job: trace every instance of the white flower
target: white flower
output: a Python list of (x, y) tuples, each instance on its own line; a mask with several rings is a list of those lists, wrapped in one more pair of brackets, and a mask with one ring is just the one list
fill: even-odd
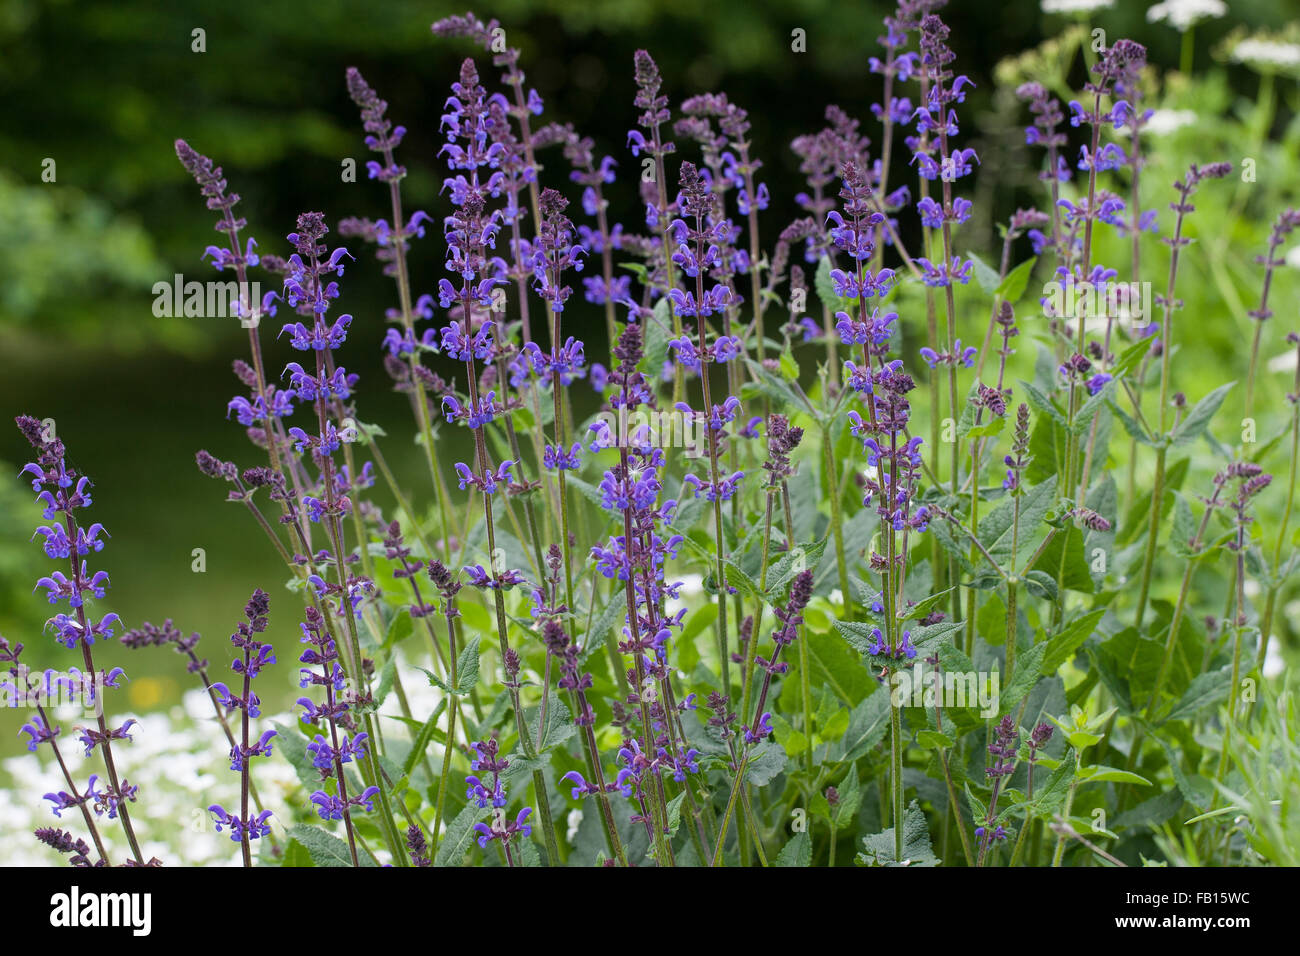
[(1231, 54), (1233, 60), (1258, 68), (1268, 69), (1300, 67), (1300, 44), (1263, 39), (1244, 39), (1234, 47)]
[(1277, 373), (1294, 373), (1297, 366), (1297, 356), (1295, 348), (1289, 348), (1287, 351), (1269, 360), (1267, 366), (1270, 372)]
[(1300, 245), (1288, 250), (1285, 256), (1285, 262), (1289, 267), (1300, 269)]
[(1202, 19), (1223, 17), (1227, 12), (1227, 5), (1221, 0), (1165, 0), (1150, 7), (1147, 11), (1147, 22), (1165, 21), (1181, 32), (1186, 32)]
[[(1288, 669), (1287, 663), (1282, 653), (1279, 640), (1275, 638), (1269, 641), (1266, 652), (1262, 675), (1266, 678), (1274, 678), (1286, 673)], [(1296, 615), (1292, 612), (1289, 616), (1295, 619)], [(1293, 611), (1293, 608), (1288, 607), (1288, 611)]]
[[(1182, 127), (1194, 124), (1198, 118), (1198, 114), (1192, 110), (1156, 109), (1152, 113), (1142, 128), (1143, 133), (1155, 135), (1167, 135)], [(1131, 131), (1125, 126), (1119, 130), (1127, 134)]]
[(1042, 12), (1046, 14), (1063, 14), (1086, 13), (1114, 6), (1115, 0), (1042, 0), (1041, 5)]
[(698, 574), (684, 574), (680, 576), (680, 586), (679, 594), (684, 597), (692, 597), (700, 595), (704, 593), (703, 584), (703, 576)]

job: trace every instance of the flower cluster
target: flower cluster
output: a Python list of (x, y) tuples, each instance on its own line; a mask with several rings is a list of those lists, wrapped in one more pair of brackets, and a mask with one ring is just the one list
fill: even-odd
[(240, 774), (243, 781), (241, 806), (234, 812), (215, 804), (208, 808), (214, 819), (217, 833), (229, 828), (231, 840), (242, 844), (246, 865), (251, 865), (249, 842), (270, 835), (271, 810), (263, 810), (255, 816), (250, 812), (248, 781), (250, 760), (255, 757), (269, 757), (272, 753), (272, 739), (278, 733), (273, 729), (264, 731), (256, 742), (252, 742), (250, 719), (260, 714), (260, 700), (252, 688), (252, 681), (259, 676), (264, 668), (276, 662), (273, 646), (258, 637), (268, 628), (269, 596), (258, 588), (253, 594), (244, 609), (245, 621), (240, 621), (230, 640), (237, 652), (230, 669), (242, 678), (242, 693), (236, 694), (222, 682), (214, 684), (212, 689), (228, 712), (240, 711), (241, 736), (232, 746), (230, 754), (230, 769)]
[[(53, 420), (40, 421), (30, 416), (19, 416), (15, 423), (34, 450), (36, 461), (26, 464), (20, 473), (29, 476), (44, 518), (49, 524), (38, 527), (33, 537), (41, 536), (46, 556), (65, 563), (63, 568), (40, 580), (37, 586), (46, 588), (50, 604), (68, 604), (45, 623), (61, 645), (81, 652), (86, 674), (77, 683), (98, 678), (100, 685), (117, 687), (124, 673), (116, 667), (109, 675), (95, 670), (92, 647), (96, 641), (110, 640), (121, 618), (111, 611), (95, 619), (88, 601), (103, 598), (110, 583), (105, 572), (89, 572), (85, 558), (103, 549), (107, 533), (97, 521), (85, 528), (76, 513), (92, 504), (91, 481), (68, 464), (65, 443), (57, 437)], [(138, 864), (143, 862), (130, 820), (128, 804), (137, 800), (137, 788), (118, 776), (111, 742), (129, 739), (134, 719), (110, 728), (101, 701), (96, 701), (96, 727), (83, 728), (79, 737), (88, 758), (97, 748), (101, 751), (109, 781), (103, 792), (97, 789), (98, 776), (92, 774), (85, 790), (80, 792), (64, 770), (69, 790), (46, 795), (56, 815), (67, 809), (80, 808), (88, 827), (94, 832), (87, 806), (111, 819), (120, 819)], [(42, 710), (24, 729), (30, 736), (29, 750), (47, 742), (56, 753), (58, 733)], [(21, 644), (14, 649), (5, 644), (6, 658), (16, 663)]]
[(308, 606), (301, 626), (301, 642), (309, 646), (298, 658), (301, 664), (299, 687), (304, 688), (323, 688), (325, 701), (320, 702), (308, 697), (299, 698), (297, 702), (303, 709), (300, 719), (303, 723), (325, 729), (329, 735), (317, 734), (308, 747), (314, 767), (320, 772), (322, 781), (334, 780), (334, 793), (319, 788), (309, 798), (323, 820), (344, 820), (351, 841), (353, 810), (373, 811), (373, 799), (380, 789), (371, 785), (358, 794), (349, 795), (343, 764), (367, 758), (368, 733), (340, 734), (339, 728), (349, 726), (350, 705), (348, 686), (337, 647), (326, 619), (316, 608)]

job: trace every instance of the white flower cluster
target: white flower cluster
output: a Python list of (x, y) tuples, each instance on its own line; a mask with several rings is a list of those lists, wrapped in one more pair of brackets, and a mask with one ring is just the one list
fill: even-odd
[(1220, 18), (1226, 15), (1228, 6), (1221, 0), (1165, 0), (1148, 8), (1146, 15), (1148, 22), (1166, 22), (1180, 32), (1186, 32), (1202, 20), (1212, 18)]
[(1278, 69), (1295, 69), (1300, 66), (1300, 44), (1260, 38), (1247, 38), (1236, 44), (1232, 51), (1232, 59), (1257, 69), (1267, 70)]
[(1114, 6), (1115, 0), (1042, 0), (1041, 5), (1042, 12), (1048, 14), (1060, 14), (1064, 15), (1082, 13), (1087, 13), (1097, 10), (1109, 8)]
[[(239, 865), (239, 851), (226, 832), (216, 833), (206, 807), (217, 802), (233, 809), (239, 802), (239, 775), (229, 771), (229, 748), (205, 691), (197, 688), (185, 693), (181, 704), (164, 713), (145, 714), (132, 729), (132, 741), (119, 743), (114, 752), (120, 774), (140, 790), (137, 802), (130, 806), (131, 817), (145, 860), (156, 855), (166, 866)], [(0, 762), (0, 779), (8, 777), (0, 791), (0, 840), (6, 865), (65, 866), (66, 858), (39, 843), (31, 833), (38, 827), (60, 827), (91, 843), (79, 811), (71, 810), (56, 818), (41, 795), (68, 789), (47, 747)], [(273, 828), (281, 842), (286, 814), (283, 796), (300, 786), (293, 768), (277, 753), (272, 759), (253, 762), (253, 779), (266, 808), (274, 811)], [(98, 753), (86, 760), (71, 730), (83, 712), (74, 709), (50, 715), (54, 724), (64, 729), (58, 741), (74, 779), (82, 788), (91, 772), (105, 778)], [(111, 859), (119, 864), (130, 854), (119, 822), (101, 816), (97, 822)], [(291, 727), (296, 718), (289, 713), (259, 717), (258, 725), (274, 722)]]

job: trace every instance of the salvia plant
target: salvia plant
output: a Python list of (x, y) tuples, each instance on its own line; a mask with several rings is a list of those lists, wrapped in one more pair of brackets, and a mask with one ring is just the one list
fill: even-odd
[[(983, 166), (966, 97), (975, 86), (953, 51), (940, 0), (900, 0), (868, 61), (881, 98), (859, 109), (826, 106), (823, 124), (789, 143), (799, 181), (777, 182), (774, 158), (755, 155), (746, 108), (722, 92), (679, 93), (644, 49), (633, 58), (626, 138), (613, 155), (547, 112), (503, 26), (468, 13), (432, 24), (440, 48), (467, 55), (439, 101), (436, 156), (411, 156), (397, 113), (355, 68), (344, 79), (369, 153), (368, 215), (331, 222), (314, 210), (253, 235), (224, 169), (183, 139), (175, 152), (217, 220), (204, 258), (240, 290), (235, 312), (248, 334), (226, 413), (252, 444), (240, 464), (197, 452), (198, 470), (224, 484), (252, 536), (282, 559), (289, 584), (272, 622), (267, 591), (255, 591), (231, 640), (230, 674), (205, 660), (171, 620), (126, 632), (130, 648), (172, 646), (209, 699), (239, 781), (239, 805), (206, 808), (248, 865), (964, 866), (1294, 862), (1298, 778), (1282, 774), (1293, 717), (1263, 674), (1297, 560), (1291, 523), (1300, 445), (1300, 371), (1270, 439), (1231, 441), (1219, 408), (1238, 386), (1251, 422), (1269, 352), (1300, 353), (1294, 310), (1269, 294), (1300, 212), (1282, 209), (1257, 262), (1253, 336), (1238, 381), (1191, 381), (1174, 359), (1195, 330), (1179, 291), (1191, 244), (1208, 230), (1196, 201), (1231, 182), (1230, 157), (1196, 156), (1172, 185), (1148, 176), (1153, 72), (1143, 46), (1126, 38), (1085, 48), (1086, 82), (1071, 90), (1059, 75), (1023, 76), (1010, 92), (1037, 175), (1030, 203), (997, 226), (1000, 254), (984, 262), (988, 217), (976, 215)], [(0, 639), (11, 690), (90, 682), (95, 719), (73, 731), (39, 705), (21, 729), (65, 780), (38, 839), (75, 865), (146, 864), (132, 817), (150, 798), (127, 782), (133, 721), (109, 715), (123, 672), (97, 670), (93, 653), (122, 623), (103, 607), (110, 581), (91, 566), (109, 534), (90, 517), (92, 483), (38, 418), (18, 418), (34, 459), (22, 469), (42, 504), (50, 633), (84, 660), (73, 674), (39, 670), (40, 650)], [(381, 386), (347, 371), (348, 354), (374, 348), (412, 413), (409, 422), (367, 423), (357, 401)], [(344, 273), (377, 269), (393, 283), (385, 313), (345, 300)], [(411, 210), (402, 192), (409, 162), (443, 170), (438, 210)], [(297, 646), (298, 708), (277, 719), (264, 676), (284, 667)], [(279, 758), (294, 765), (300, 789), (259, 794), (251, 767)], [(415, 437), (419, 470), (397, 474), (389, 448)], [(445, 268), (430, 275), (413, 264), (415, 244), (432, 243)], [(782, 224), (767, 210), (780, 191), (793, 196), (801, 217)], [(1209, 447), (1214, 467), (1192, 466), (1191, 448)], [(254, 297), (250, 277), (265, 275), (275, 291)]]

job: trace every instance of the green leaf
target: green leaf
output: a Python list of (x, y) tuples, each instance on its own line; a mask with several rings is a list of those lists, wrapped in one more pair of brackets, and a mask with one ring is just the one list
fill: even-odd
[(1076, 412), (1071, 428), (1071, 432), (1076, 435), (1082, 435), (1088, 431), (1097, 415), (1112, 399), (1117, 386), (1116, 382), (1112, 379), (1104, 384), (1100, 390), (1094, 395), (1090, 396)]
[(778, 714), (772, 714), (771, 721), (775, 739), (784, 749), (788, 757), (795, 757), (807, 750), (808, 746), (808, 737), (801, 731), (797, 730), (786, 720)]
[(1020, 384), (1025, 391), (1029, 404), (1039, 411), (1047, 415), (1057, 424), (1064, 428), (1067, 424), (1066, 416), (1056, 408), (1047, 395), (1031, 383), (1021, 380)]
[(396, 669), (396, 654), (390, 653), (381, 670), (379, 680), (373, 693), (374, 705), (376, 709), (383, 705), (394, 684)]
[[(1042, 522), (1055, 503), (1057, 480), (1053, 477), (1032, 487), (1020, 495), (1017, 555), (1032, 550), (1040, 538)], [(1011, 557), (1012, 539), (1015, 528), (1015, 497), (1008, 495), (1001, 499), (985, 519), (981, 520), (978, 532), (980, 542), (993, 558), (1005, 567)]]
[(1214, 790), (1212, 782), (1194, 773), (1190, 777), (1185, 773), (1181, 764), (1182, 754), (1174, 750), (1172, 746), (1163, 739), (1163, 735), (1151, 735), (1164, 752), (1178, 789), (1187, 802), (1200, 811), (1208, 809), (1213, 798)]
[(870, 695), (851, 710), (849, 725), (841, 741), (831, 746), (829, 755), (836, 761), (855, 761), (879, 744), (888, 730), (890, 707), (889, 694), (883, 690)]
[(1092, 611), (1068, 623), (1046, 643), (1046, 650), (1040, 668), (1040, 673), (1049, 676), (1056, 673), (1060, 667), (1072, 658), (1075, 652), (1096, 630), (1096, 626), (1104, 616), (1105, 608)]
[(742, 388), (742, 396), (756, 392), (766, 396), (781, 405), (786, 415), (799, 411), (812, 412), (808, 404), (786, 380), (772, 373), (759, 363), (751, 359), (746, 359), (746, 363), (754, 377), (754, 381), (745, 384)]
[(917, 744), (923, 749), (928, 750), (943, 749), (953, 746), (955, 741), (948, 734), (933, 730), (928, 729), (920, 731), (917, 735)]
[(478, 682), (479, 670), (479, 638), (475, 636), (467, 640), (457, 659), (457, 669), (456, 686), (452, 692), (459, 696), (467, 695), (472, 691)]
[(856, 819), (861, 802), (862, 796), (861, 784), (856, 765), (851, 765), (849, 774), (841, 784), (838, 790), (839, 802), (833, 809), (834, 817), (834, 826), (838, 829), (843, 829), (852, 825)]
[(413, 632), (413, 622), (409, 614), (408, 608), (404, 606), (390, 620), (382, 646), (387, 649), (410, 636)]
[(1112, 411), (1120, 421), (1125, 430), (1133, 439), (1141, 444), (1152, 447), (1155, 443), (1137, 420), (1124, 411), (1112, 397), (1109, 404)]
[(803, 639), (807, 645), (810, 681), (814, 686), (829, 685), (842, 702), (852, 707), (862, 700), (874, 686), (874, 680), (860, 661), (857, 654), (848, 648), (836, 636), (806, 633)]
[(903, 854), (901, 860), (895, 858), (895, 841), (894, 828), (888, 828), (879, 833), (862, 838), (864, 849), (856, 858), (859, 865), (876, 866), (903, 866), (926, 867), (936, 866), (941, 862), (933, 852), (926, 817), (915, 800), (904, 813), (903, 826)]
[(1183, 695), (1173, 706), (1168, 714), (1164, 717), (1164, 721), (1189, 719), (1208, 707), (1215, 706), (1228, 698), (1231, 681), (1231, 665), (1226, 665), (1218, 670), (1201, 674), (1194, 678)]
[(1111, 825), (1116, 831), (1123, 828), (1149, 826), (1157, 827), (1171, 819), (1178, 811), (1184, 803), (1183, 795), (1178, 789), (1174, 788), (1142, 802), (1115, 818)]
[(812, 852), (811, 841), (808, 832), (804, 830), (795, 834), (789, 839), (776, 858), (774, 865), (778, 867), (807, 867), (811, 866)]
[[(290, 828), (289, 835), (305, 847), (314, 864), (319, 867), (352, 867), (352, 860), (348, 844), (322, 828), (314, 825), (298, 824)], [(376, 863), (367, 855), (358, 851), (358, 862), (360, 867), (375, 867)]]
[(1026, 288), (1034, 266), (1037, 261), (1036, 257), (1024, 261), (1014, 267), (996, 287), (995, 294), (1007, 301), (1014, 304), (1020, 299)]
[(804, 570), (815, 570), (819, 566), (829, 538), (824, 538), (810, 543), (796, 545), (793, 551), (782, 554), (779, 558), (768, 570), (768, 594), (774, 598), (783, 599), (790, 583), (796, 575)]
[(1235, 382), (1230, 382), (1215, 389), (1197, 403), (1189, 412), (1172, 434), (1171, 444), (1175, 447), (1187, 444), (1195, 440), (1206, 430), (1210, 421), (1221, 405), (1229, 391), (1235, 386)]
[(1126, 374), (1137, 366), (1155, 342), (1157, 336), (1151, 335), (1142, 339), (1130, 346), (1122, 352), (1110, 372), (1117, 378)]
[[(540, 755), (547, 753), (576, 734), (578, 730), (570, 718), (569, 708), (554, 692), (548, 694), (547, 715), (547, 724), (538, 750)], [(529, 733), (532, 741), (537, 742), (542, 711), (539, 705), (534, 711), (528, 722)]]
[(1169, 546), (1171, 553), (1182, 558), (1187, 558), (1192, 556), (1191, 542), (1196, 533), (1196, 524), (1189, 504), (1184, 496), (1180, 492), (1174, 491), (1174, 506), (1173, 523), (1169, 540)]
[(1024, 804), (1027, 815), (1034, 816), (1049, 816), (1057, 812), (1063, 803), (1074, 774), (1074, 760), (1062, 760), (1054, 770), (1045, 785), (1037, 785), (1034, 798)]
[[(618, 600), (608, 600), (602, 608), (587, 634), (585, 643), (588, 648), (593, 648), (603, 643), (609, 631), (626, 619), (626, 603)], [(714, 617), (717, 613), (716, 604), (710, 603), (700, 610), (712, 608)], [(688, 640), (694, 635), (687, 633), (684, 637)]]
[(1064, 574), (1060, 583), (1065, 589), (1090, 594), (1095, 592), (1096, 586), (1084, 549), (1084, 533), (1076, 526), (1070, 525), (1063, 530), (1059, 530), (1044, 550), (1034, 567), (1050, 576), (1053, 586), (1051, 590), (1055, 592), (1058, 572), (1063, 568)]
[(474, 825), (480, 821), (482, 811), (471, 802), (450, 822), (439, 846), (435, 861), (435, 866), (459, 866), (465, 854), (474, 841), (475, 835)]
[(278, 723), (273, 722), (272, 726), (277, 732), (275, 745), (294, 768), (300, 780), (310, 792), (320, 787), (320, 777), (306, 748), (306, 742), (301, 734), (294, 729), (289, 729)]
[(1098, 782), (1132, 783), (1145, 786), (1152, 786), (1151, 782), (1145, 778), (1133, 772), (1101, 765), (1095, 765), (1079, 768), (1076, 775), (1080, 781), (1085, 783)]
[(290, 839), (279, 864), (283, 867), (294, 868), (310, 868), (315, 866), (310, 854), (304, 845), (295, 840)]
[(1050, 574), (1040, 569), (1034, 569), (1025, 573), (1024, 582), (1026, 589), (1031, 595), (1053, 602), (1058, 599), (1058, 589), (1056, 580)]
[(674, 325), (670, 302), (666, 296), (655, 303), (652, 316), (646, 323), (644, 352), (640, 367), (651, 387), (660, 381), (661, 371), (669, 353), (667, 342), (671, 339)]
[(975, 275), (980, 286), (986, 293), (995, 294), (1002, 280), (998, 272), (992, 268), (976, 255), (968, 252), (968, 258), (974, 267)]
[(680, 824), (681, 808), (687, 792), (684, 790), (670, 801), (667, 807), (667, 823), (670, 835), (676, 834)]
[(464, 696), (470, 693), (478, 682), (479, 668), (479, 639), (476, 635), (468, 640), (457, 657), (457, 670), (455, 686), (451, 686), (427, 669), (420, 668), (426, 675), (431, 685), (440, 688), (445, 692), (457, 696)]
[(745, 770), (745, 777), (748, 782), (760, 787), (768, 783), (785, 769), (787, 762), (787, 756), (783, 748), (765, 740), (752, 752)]
[(409, 776), (427, 749), (429, 742), (437, 728), (438, 720), (447, 707), (447, 700), (444, 696), (438, 703), (429, 719), (420, 728), (413, 741), (411, 750), (403, 764), (403, 774)]
[(992, 418), (992, 420), (984, 424), (971, 427), (965, 437), (976, 438), (984, 438), (997, 436), (1005, 430), (1006, 420), (1006, 416)]
[(948, 599), (954, 588), (948, 588), (943, 591), (928, 596), (909, 608), (904, 616), (903, 620), (914, 620), (927, 616), (933, 610)]
[(799, 377), (800, 370), (798, 365), (789, 353), (787, 352), (781, 354), (779, 361), (779, 367), (782, 378), (789, 382), (797, 382)]
[(999, 698), (999, 710), (1001, 716), (1009, 713), (1029, 692), (1040, 677), (1040, 669), (1048, 647), (1047, 643), (1038, 643), (1016, 657), (1014, 672), (1009, 683), (1002, 691)]

